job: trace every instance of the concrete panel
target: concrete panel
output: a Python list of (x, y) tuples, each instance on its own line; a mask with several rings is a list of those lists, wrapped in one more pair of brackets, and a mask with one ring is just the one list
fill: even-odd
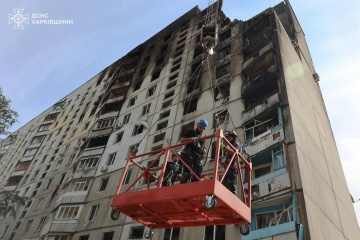
[(354, 213), (354, 210), (349, 211), (349, 209), (348, 208), (344, 206), (342, 202), (338, 202), (339, 210), (343, 228), (344, 232), (344, 234), (347, 240), (358, 240), (360, 237), (360, 230), (356, 217)]
[[(329, 186), (317, 170), (313, 167), (315, 163), (305, 160), (301, 160), (303, 161), (299, 161), (299, 165), (302, 183), (303, 189), (304, 194), (312, 201), (312, 204), (317, 206), (325, 217), (332, 219), (332, 224), (334, 224), (337, 228), (341, 229), (341, 223), (334, 193), (331, 186)], [(308, 217), (314, 213), (307, 208), (307, 213)]]
[[(328, 218), (321, 210), (317, 204), (306, 194), (304, 196), (306, 204), (308, 221), (309, 223), (309, 231), (311, 235), (311, 239), (318, 240), (328, 240), (332, 239), (341, 240), (345, 240), (344, 236), (341, 231), (341, 228), (336, 227), (332, 221), (333, 219)], [(324, 204), (328, 199), (323, 199)]]

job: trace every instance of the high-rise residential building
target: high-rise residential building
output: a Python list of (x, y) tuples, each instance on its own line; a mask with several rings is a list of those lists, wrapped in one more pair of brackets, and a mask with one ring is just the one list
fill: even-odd
[[(206, 240), (255, 239), (335, 239), (359, 240), (360, 232), (318, 82), (319, 77), (315, 70), (303, 31), (288, 1), (284, 1), (245, 21), (238, 20), (230, 21), (217, 3), (204, 10), (195, 7), (63, 98), (15, 132), (14, 138), (2, 140), (0, 152), (1, 163), (0, 184), (1, 189), (28, 198), (24, 206), (17, 206), (15, 217), (10, 214), (0, 220), (0, 239), (88, 240), (145, 239), (146, 226), (120, 213), (119, 219), (115, 221), (110, 218), (112, 200), (130, 152), (136, 147), (139, 154), (174, 145), (178, 142), (183, 131), (195, 127), (197, 121), (203, 117), (210, 123), (206, 133), (211, 134), (215, 126), (213, 119), (217, 115), (222, 129), (234, 129), (252, 162), (252, 183), (251, 232), (246, 237), (240, 234), (238, 225), (202, 226), (182, 228), (170, 228), (155, 230), (152, 239), (202, 239)], [(141, 173), (140, 168), (130, 167), (123, 184), (130, 185)], [(204, 164), (204, 172), (211, 171), (214, 147), (210, 144), (208, 159)], [(214, 34), (207, 32), (214, 47), (210, 50), (205, 47), (205, 31), (213, 29)], [(145, 158), (137, 162), (146, 167), (155, 159)], [(144, 190), (147, 186), (147, 180), (137, 187)]]

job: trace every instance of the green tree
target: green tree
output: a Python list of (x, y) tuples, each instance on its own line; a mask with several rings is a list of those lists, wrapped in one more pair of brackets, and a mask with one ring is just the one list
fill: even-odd
[(23, 205), (24, 206), (27, 199), (26, 197), (21, 197), (16, 194), (16, 193), (3, 190), (4, 189), (0, 189), (0, 216), (2, 216), (5, 218), (8, 213), (12, 213), (11, 214), (14, 218), (16, 215), (16, 210), (19, 205)]
[[(17, 123), (18, 113), (10, 107), (11, 100), (7, 99), (3, 94), (2, 88), (0, 86), (0, 135), (8, 135), (7, 141), (13, 141), (17, 136), (13, 134), (9, 136), (8, 127), (11, 127), (16, 121)], [(15, 192), (10, 192), (0, 188), (0, 216), (6, 217), (9, 212), (15, 217), (16, 211), (17, 206), (21, 205), (25, 205), (27, 198), (18, 196)], [(0, 159), (1, 161), (1, 156)]]
[(12, 102), (4, 96), (2, 88), (0, 86), (0, 135), (7, 135), (10, 133), (7, 131), (16, 121), (17, 123), (18, 113), (14, 110), (12, 109), (10, 103)]

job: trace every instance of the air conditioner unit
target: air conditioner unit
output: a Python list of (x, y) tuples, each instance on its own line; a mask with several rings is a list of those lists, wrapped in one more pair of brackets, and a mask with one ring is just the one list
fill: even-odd
[(105, 166), (102, 166), (100, 171), (103, 172), (103, 173), (108, 171), (109, 167), (107, 165), (103, 165)]

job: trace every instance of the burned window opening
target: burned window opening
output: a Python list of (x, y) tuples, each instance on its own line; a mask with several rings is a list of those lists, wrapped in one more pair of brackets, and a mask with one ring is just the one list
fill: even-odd
[(180, 49), (182, 50), (176, 52), (174, 56), (174, 59), (178, 58), (178, 57), (183, 55), (184, 49)]
[(168, 48), (168, 45), (167, 44), (163, 46), (160, 48), (160, 50), (159, 54), (162, 54), (166, 52)]
[(184, 125), (181, 127), (181, 130), (179, 138), (180, 140), (181, 138), (188, 130), (193, 129), (194, 129), (195, 125), (195, 124), (194, 120), (193, 122), (188, 123)]
[(181, 63), (182, 59), (183, 58), (180, 58), (174, 61), (173, 62), (172, 64), (173, 66), (178, 64)]
[(176, 46), (175, 52), (178, 52), (179, 50), (183, 50), (185, 46), (185, 43), (182, 44), (177, 47)]
[(186, 34), (184, 37), (180, 39), (180, 37), (177, 43), (178, 46), (185, 42), (186, 40)]
[(250, 107), (255, 103), (272, 92), (277, 91), (278, 89), (277, 77), (276, 74), (272, 73), (265, 72), (265, 73), (261, 75), (257, 75), (257, 78), (254, 79), (250, 82), (245, 83), (242, 87), (242, 95), (245, 100), (245, 107), (246, 109)]
[(250, 142), (257, 140), (258, 137), (260, 137), (268, 131), (270, 131), (269, 134), (271, 133), (272, 129), (277, 129), (277, 127), (282, 126), (282, 116), (281, 109), (277, 107), (273, 107), (244, 124), (246, 136), (246, 140)]
[(154, 72), (152, 76), (151, 81), (153, 81), (159, 78), (160, 76), (161, 70), (157, 70), (159, 71)]
[(155, 67), (158, 67), (164, 64), (165, 57), (163, 56), (164, 57), (160, 57), (157, 61)]
[(194, 59), (202, 54), (204, 49), (200, 45), (198, 46), (194, 49), (194, 53), (193, 58)]
[(184, 107), (184, 111), (183, 115), (185, 115), (189, 113), (193, 112), (197, 110), (197, 106), (198, 100), (196, 97), (195, 99), (193, 99), (189, 101), (185, 102)]
[(219, 35), (219, 41), (221, 42), (225, 41), (225, 40), (230, 38), (231, 36), (231, 28), (229, 28), (229, 29)]
[(136, 91), (141, 88), (144, 78), (143, 79), (142, 77), (138, 79), (134, 84), (134, 91)]
[(230, 82), (223, 84), (220, 86), (215, 87), (214, 100), (217, 101), (221, 99), (222, 99), (222, 104), (226, 104), (224, 103), (228, 102), (230, 93)]
[(176, 73), (174, 74), (169, 77), (169, 81), (171, 81), (177, 78), (179, 74), (180, 73)]
[(146, 68), (142, 68), (139, 72), (139, 76), (141, 76), (145, 75), (147, 68), (145, 67)]
[(265, 13), (263, 13), (257, 17), (245, 22), (244, 27), (245, 25), (244, 30), (243, 37), (246, 38), (250, 37), (252, 35), (256, 34), (260, 31), (261, 31), (265, 28), (269, 27), (270, 25), (270, 15)]
[(224, 47), (218, 51), (217, 58), (218, 62), (219, 61), (226, 59), (229, 56), (231, 55), (231, 45), (227, 45), (229, 46)]
[(105, 136), (99, 137), (98, 138), (94, 138), (90, 139), (89, 143), (88, 144), (87, 148), (92, 148), (97, 147), (104, 146), (106, 145), (109, 138), (109, 135)]
[(167, 35), (163, 37), (163, 41), (165, 42), (169, 40), (171, 38), (172, 34), (173, 33), (171, 33), (167, 34)]
[(226, 63), (228, 64), (225, 64), (216, 68), (216, 79), (218, 79), (229, 74), (230, 74), (230, 63)]
[(179, 64), (174, 66), (173, 66), (170, 71), (172, 73), (178, 70), (179, 68), (180, 70), (181, 64)]

